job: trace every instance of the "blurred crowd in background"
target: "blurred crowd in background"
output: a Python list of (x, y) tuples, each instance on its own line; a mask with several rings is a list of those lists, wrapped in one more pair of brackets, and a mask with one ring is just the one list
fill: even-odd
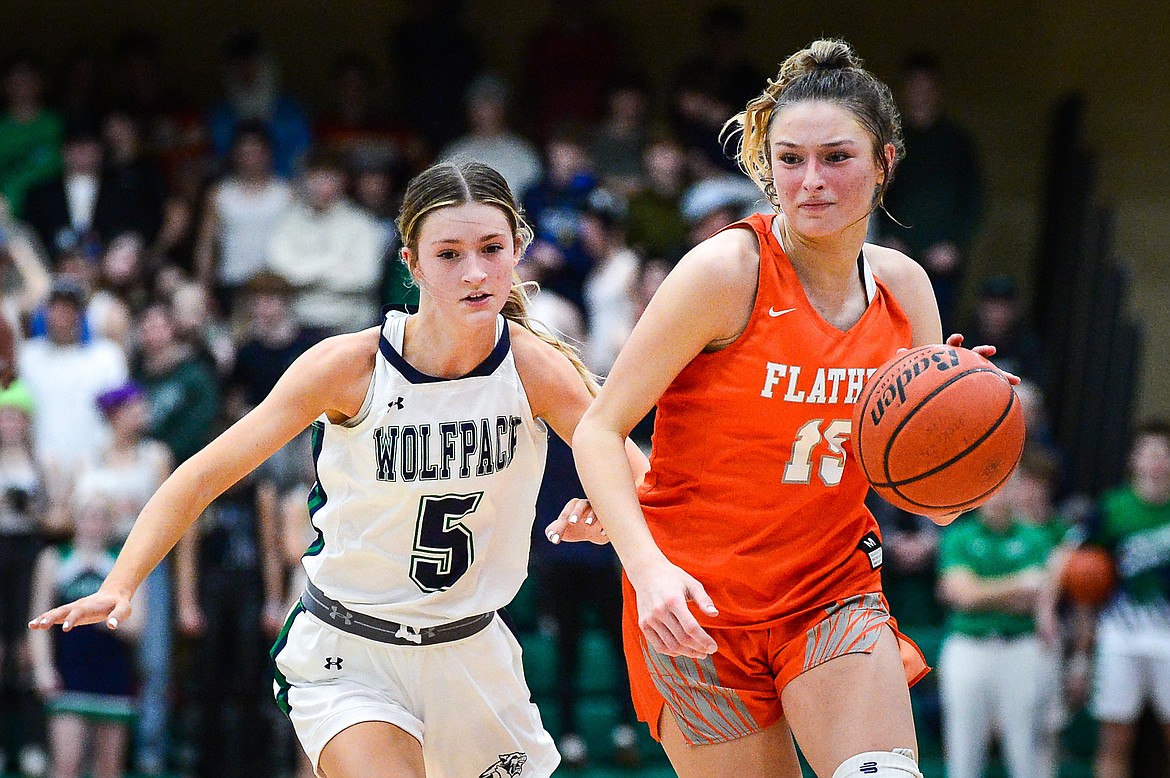
[[(388, 69), (357, 53), (339, 53), (332, 62), (328, 110), (310, 111), (281, 85), (280, 63), (257, 29), (232, 34), (222, 48), (220, 98), (211, 105), (184, 104), (167, 77), (167, 54), (146, 31), (129, 31), (106, 47), (81, 42), (63, 62), (13, 55), (2, 65), (4, 112), (0, 120), (0, 268), (4, 314), (18, 331), (18, 382), (0, 394), (0, 559), (3, 683), (0, 759), (10, 772), (58, 776), (180, 773), (203, 776), (282, 775), (305, 769), (271, 696), (267, 652), (299, 590), (298, 558), (313, 535), (305, 503), (314, 476), (307, 442), (296, 440), (215, 504), (141, 590), (133, 628), (66, 639), (25, 629), (30, 613), (97, 586), (144, 502), (171, 470), (262, 399), (294, 358), (324, 337), (376, 324), (382, 305), (415, 303), (418, 292), (400, 260), (394, 216), (406, 180), (435, 160), (473, 156), (499, 169), (520, 197), (537, 238), (519, 266), (522, 278), (540, 283), (533, 316), (578, 344), (591, 370), (604, 377), (658, 284), (689, 248), (730, 222), (768, 206), (757, 187), (737, 171), (719, 138), (722, 126), (767, 83), (746, 52), (746, 19), (734, 7), (712, 7), (692, 57), (668, 83), (650, 83), (606, 24), (569, 2), (532, 37), (515, 84), (484, 68), (476, 37), (434, 3), (421, 3), (392, 34)], [(886, 543), (886, 587), (892, 610), (911, 634), (937, 634), (935, 679), (915, 692), (925, 742), (935, 731), (953, 778), (978, 778), (993, 736), (1013, 778), (1057, 775), (1065, 726), (1092, 695), (1094, 616), (1061, 600), (1053, 562), (1090, 536), (1116, 550), (1134, 533), (1170, 532), (1170, 435), (1157, 426), (1138, 436), (1129, 501), (1100, 503), (1068, 481), (1068, 458), (1048, 431), (1041, 387), (1051, 366), (1011, 277), (988, 277), (969, 248), (980, 227), (981, 178), (976, 141), (945, 113), (942, 64), (922, 51), (886, 78), (897, 90), (908, 150), (870, 237), (919, 259), (935, 284), (945, 329), (999, 348), (998, 365), (1025, 378), (1018, 391), (1028, 417), (1028, 448), (1018, 475), (992, 503), (948, 529), (874, 502)], [(538, 697), (568, 766), (613, 759), (624, 765), (660, 758), (632, 720), (620, 657), (619, 571), (608, 548), (547, 545), (540, 530), (579, 489), (567, 446), (552, 448), (534, 536), (533, 578), (514, 614), (526, 640), (547, 643), (548, 695)], [(1162, 719), (1170, 719), (1170, 541), (1143, 544), (1153, 582), (1130, 598), (1126, 630), (1153, 635), (1148, 666)], [(613, 669), (606, 744), (585, 736), (579, 721), (583, 635), (604, 635)], [(1097, 763), (1127, 758), (1133, 735), (1106, 729)], [(1120, 711), (1095, 701), (1105, 720), (1140, 710), (1144, 697)], [(652, 417), (634, 434), (648, 448)]]

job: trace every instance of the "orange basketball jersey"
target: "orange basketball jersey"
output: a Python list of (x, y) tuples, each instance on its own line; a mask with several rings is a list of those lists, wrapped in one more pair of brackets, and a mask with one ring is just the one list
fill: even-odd
[(852, 408), (868, 375), (912, 340), (910, 320), (888, 289), (859, 260), (859, 270), (871, 300), (861, 319), (847, 331), (838, 330), (815, 312), (772, 229), (774, 216), (758, 214), (728, 227), (754, 229), (761, 247), (758, 291), (749, 323), (739, 339), (721, 351), (697, 355), (674, 380), (658, 403), (649, 473), (639, 492), (648, 525), (665, 556), (702, 582), (721, 614), (715, 620), (697, 613), (702, 623), (720, 626), (774, 625), (789, 617), (853, 595), (880, 591), (881, 546), (876, 522), (863, 503), (868, 486), (853, 456), (850, 441)]

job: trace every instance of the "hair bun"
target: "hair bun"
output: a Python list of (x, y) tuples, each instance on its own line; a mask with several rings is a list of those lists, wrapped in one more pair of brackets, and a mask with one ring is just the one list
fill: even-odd
[[(762, 189), (773, 205), (777, 205), (771, 161), (769, 131), (774, 115), (786, 106), (794, 103), (819, 100), (839, 103), (850, 111), (872, 138), (875, 161), (885, 173), (877, 201), (878, 205), (891, 179), (894, 161), (905, 155), (900, 120), (893, 96), (888, 86), (864, 69), (862, 61), (847, 42), (837, 39), (819, 39), (784, 60), (776, 79), (770, 79), (762, 93), (749, 101), (744, 109), (725, 124), (720, 138), (727, 141), (735, 134), (740, 134), (736, 159), (741, 169)], [(887, 160), (886, 148), (892, 144), (896, 152), (894, 160)]]
[(837, 39), (820, 39), (813, 42), (807, 47), (790, 56), (782, 65), (780, 73), (780, 82), (787, 83), (803, 75), (816, 71), (857, 69), (863, 64), (850, 45), (844, 41)]
[(830, 60), (814, 60), (813, 68), (817, 70), (824, 70), (843, 69), (849, 67), (849, 63), (844, 62), (840, 59), (834, 59)]

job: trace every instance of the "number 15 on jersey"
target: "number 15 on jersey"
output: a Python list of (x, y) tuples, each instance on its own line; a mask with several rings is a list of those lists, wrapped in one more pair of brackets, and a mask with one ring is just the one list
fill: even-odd
[[(783, 467), (782, 484), (810, 484), (815, 465), (818, 477), (828, 487), (836, 486), (841, 482), (846, 455), (842, 444), (851, 434), (852, 423), (850, 419), (832, 419), (827, 422), (823, 419), (811, 419), (798, 429), (789, 460)], [(829, 450), (813, 461), (814, 451), (823, 439)]]

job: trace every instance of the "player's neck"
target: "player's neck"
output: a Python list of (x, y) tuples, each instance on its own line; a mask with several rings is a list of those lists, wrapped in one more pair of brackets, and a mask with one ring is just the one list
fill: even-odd
[(831, 235), (813, 237), (799, 233), (784, 222), (784, 215), (779, 215), (776, 221), (777, 228), (773, 231), (791, 262), (798, 272), (810, 278), (823, 278), (827, 280), (855, 275), (858, 256), (866, 241), (866, 224), (862, 221)]
[(781, 223), (776, 235), (806, 291), (834, 294), (846, 294), (857, 285), (857, 260), (864, 244), (865, 234), (864, 223), (849, 228), (831, 236), (811, 238), (800, 234)]
[(433, 311), (420, 310), (417, 314), (408, 317), (403, 339), (402, 356), (415, 368), (425, 374), (441, 378), (458, 378), (468, 374), (488, 357), (495, 345), (495, 318), (491, 319), (472, 327), (465, 322), (457, 321), (437, 315)]

